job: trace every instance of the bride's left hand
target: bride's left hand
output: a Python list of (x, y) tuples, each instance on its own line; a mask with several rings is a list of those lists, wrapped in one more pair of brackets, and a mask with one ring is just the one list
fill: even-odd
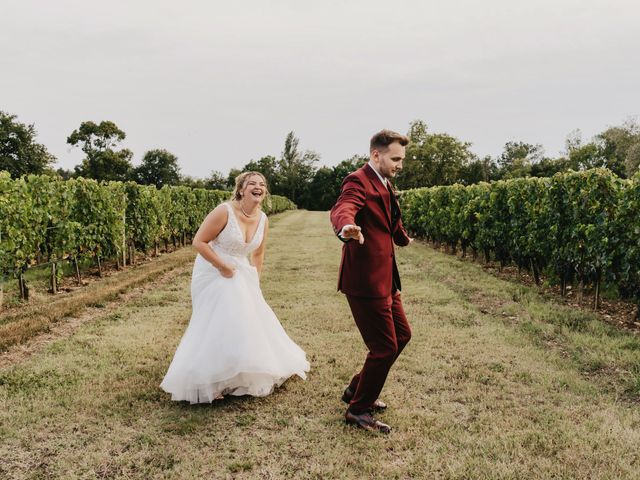
[(220, 273), (223, 277), (227, 278), (231, 278), (233, 277), (235, 273), (235, 268), (232, 266), (224, 265), (219, 268)]

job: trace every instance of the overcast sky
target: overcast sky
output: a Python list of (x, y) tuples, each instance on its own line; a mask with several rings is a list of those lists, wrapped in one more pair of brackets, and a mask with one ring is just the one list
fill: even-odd
[(432, 132), (445, 132), (472, 143), (472, 150), (480, 155), (498, 155), (507, 140), (541, 143), (550, 157), (561, 153), (567, 133), (579, 128), (585, 139), (640, 113), (640, 8), (638, 0), (468, 0), (354, 1), (254, 0), (250, 1), (82, 0), (0, 0), (0, 109), (18, 116), (21, 122), (35, 124), (39, 139), (58, 159), (58, 167), (71, 168), (82, 160), (81, 151), (69, 149), (65, 138), (85, 120), (112, 120), (128, 134), (123, 146), (133, 150), (135, 165), (149, 148), (165, 148), (178, 156), (182, 173), (205, 178), (213, 169), (226, 173), (264, 155), (280, 156), (287, 132), (293, 130), (300, 139), (300, 147), (318, 152), (329, 167), (348, 157), (367, 152), (370, 135), (385, 127), (405, 133), (412, 119), (424, 119)]

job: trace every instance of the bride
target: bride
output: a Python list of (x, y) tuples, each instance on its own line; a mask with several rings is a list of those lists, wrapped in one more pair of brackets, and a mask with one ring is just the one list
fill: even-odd
[(198, 253), (194, 265), (191, 284), (192, 316), (161, 385), (162, 389), (171, 394), (172, 400), (184, 400), (194, 403), (211, 402), (225, 395), (242, 395), (265, 396), (294, 374), (304, 379), (310, 367), (304, 351), (290, 339), (262, 295), (259, 280), (262, 269), (268, 228), (268, 217), (259, 209), (267, 193), (266, 179), (259, 172), (244, 172), (237, 177), (232, 199), (216, 207), (204, 220), (192, 242)]

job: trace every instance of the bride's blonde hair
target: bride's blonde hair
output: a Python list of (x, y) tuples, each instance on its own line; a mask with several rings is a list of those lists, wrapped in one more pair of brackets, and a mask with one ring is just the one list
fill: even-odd
[(246, 171), (248, 172), (243, 172), (236, 177), (235, 182), (235, 187), (232, 194), (232, 200), (240, 201), (242, 198), (241, 192), (245, 185), (247, 180), (250, 176), (257, 175), (261, 177), (265, 184), (266, 193), (265, 197), (267, 197), (269, 194), (267, 181), (265, 177), (262, 173), (255, 171)]

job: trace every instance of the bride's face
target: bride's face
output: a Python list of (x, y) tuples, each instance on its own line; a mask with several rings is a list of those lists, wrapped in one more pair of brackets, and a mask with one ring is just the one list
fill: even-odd
[(241, 191), (243, 199), (246, 201), (250, 201), (254, 203), (258, 203), (262, 202), (266, 195), (267, 191), (266, 183), (261, 176), (257, 175), (252, 175), (247, 178)]

